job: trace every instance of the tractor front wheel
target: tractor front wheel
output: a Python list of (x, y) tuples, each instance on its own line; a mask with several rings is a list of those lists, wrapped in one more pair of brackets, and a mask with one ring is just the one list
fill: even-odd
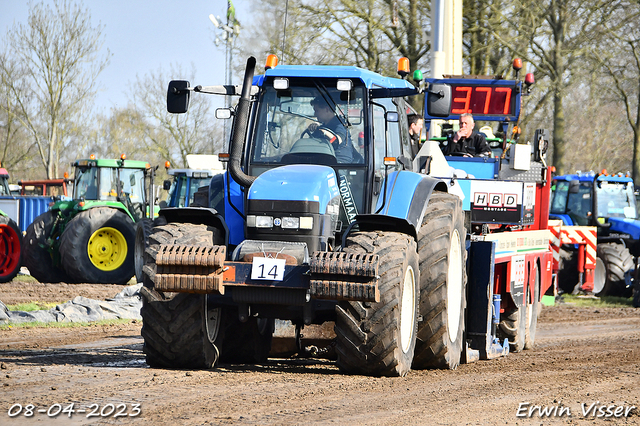
[(597, 257), (602, 260), (606, 272), (604, 285), (600, 291), (594, 293), (598, 296), (624, 296), (626, 293), (626, 285), (625, 274), (632, 269), (634, 265), (633, 258), (627, 248), (621, 244), (613, 243), (608, 243), (604, 244), (598, 244), (597, 249)]
[(410, 370), (414, 354), (417, 330), (418, 294), (419, 271), (415, 240), (411, 236), (393, 232), (355, 232), (348, 236), (344, 251), (350, 253), (364, 253), (377, 254), (379, 258), (379, 280), (380, 302), (376, 303), (353, 301), (342, 301), (336, 307), (336, 319), (335, 323), (337, 363), (340, 369), (348, 373), (381, 376), (404, 376)]
[(119, 210), (106, 207), (97, 207), (77, 214), (68, 224), (60, 241), (61, 262), (66, 272), (77, 282), (126, 284), (134, 274), (134, 263), (135, 225), (128, 215)]
[(9, 216), (0, 215), (0, 282), (9, 282), (18, 274), (21, 264), (21, 256), (22, 234), (16, 223)]

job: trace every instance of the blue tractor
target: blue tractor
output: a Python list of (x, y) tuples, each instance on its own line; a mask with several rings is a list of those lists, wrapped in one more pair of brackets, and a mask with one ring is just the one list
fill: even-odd
[[(637, 208), (632, 177), (621, 174), (612, 174), (588, 172), (579, 172), (574, 174), (555, 176), (553, 180), (553, 195), (550, 211), (550, 218), (562, 220), (565, 225), (597, 226), (597, 254), (593, 294), (598, 295), (611, 295), (629, 297), (632, 293), (634, 270), (638, 270), (636, 263), (640, 255), (640, 219)], [(570, 247), (564, 246), (561, 250), (562, 265), (559, 274), (559, 286), (562, 291), (570, 293), (575, 289), (578, 279), (574, 263), (577, 263), (577, 252)]]
[[(403, 376), (412, 368), (454, 368), (461, 362), (507, 354), (510, 347), (495, 340), (500, 313), (500, 295), (493, 297), (493, 260), (501, 257), (505, 271), (515, 271), (510, 292), (502, 297), (518, 312), (537, 315), (537, 302), (552, 274), (540, 269), (551, 257), (545, 231), (503, 233), (509, 238), (536, 234), (503, 245), (514, 248), (521, 240), (541, 246), (539, 254), (519, 253), (517, 267), (507, 268), (512, 256), (487, 237), (468, 242), (462, 198), (448, 193), (453, 181), (423, 174), (408, 133), (406, 97), (422, 93), (404, 79), (386, 77), (356, 67), (275, 65), (269, 57), (265, 74), (254, 76), (255, 58), (248, 59), (242, 86), (193, 86), (182, 80), (169, 82), (166, 107), (170, 113), (186, 113), (191, 94), (241, 95), (236, 108), (216, 110), (217, 118), (234, 118), (227, 172), (211, 177), (207, 207), (162, 208), (149, 237), (149, 244), (144, 252), (142, 330), (147, 364), (157, 368), (211, 368), (219, 362), (253, 362), (265, 360), (270, 352), (275, 319), (292, 321), (299, 331), (308, 324), (335, 323), (332, 348), (338, 367), (347, 373), (381, 376)], [(521, 223), (523, 216), (523, 190), (535, 200), (536, 183), (508, 182), (496, 187), (492, 197), (514, 201), (503, 209), (510, 223)], [(467, 309), (467, 244), (477, 247), (470, 261), (474, 274), (473, 305)], [(451, 90), (440, 87), (427, 109), (450, 111)], [(533, 344), (535, 318), (514, 322), (522, 340)], [(465, 337), (465, 317), (472, 318), (474, 336)], [(510, 106), (520, 108), (520, 92), (515, 90)], [(406, 75), (409, 69), (399, 66), (399, 74)], [(486, 166), (493, 171), (499, 159)], [(489, 210), (477, 207), (479, 217)]]

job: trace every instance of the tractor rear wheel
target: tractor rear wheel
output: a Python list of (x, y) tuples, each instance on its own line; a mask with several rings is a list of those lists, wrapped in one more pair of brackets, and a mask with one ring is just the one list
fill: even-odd
[(37, 279), (39, 282), (46, 283), (72, 282), (69, 276), (62, 268), (55, 266), (53, 258), (51, 254), (46, 247), (53, 243), (52, 239), (57, 238), (51, 235), (52, 229), (57, 216), (57, 211), (47, 211), (37, 217), (28, 227), (23, 241), (22, 252), (22, 261), (24, 266), (28, 268), (30, 275)]
[(149, 236), (153, 227), (153, 219), (143, 218), (136, 225), (135, 247), (134, 258), (135, 277), (137, 282), (139, 283), (143, 281), (143, 274), (142, 270), (144, 265), (144, 254), (149, 243)]
[(434, 368), (454, 369), (459, 365), (463, 348), (464, 322), (466, 303), (466, 257), (465, 242), (466, 236), (461, 201), (458, 197), (447, 193), (434, 192), (429, 201), (418, 236), (418, 251), (420, 259), (420, 314), (423, 320), (419, 323), (415, 357), (412, 365), (417, 369)]
[(117, 209), (105, 207), (97, 207), (79, 213), (68, 223), (60, 239), (61, 264), (66, 271), (76, 282), (126, 284), (134, 274), (134, 261), (135, 225), (128, 215)]
[(627, 248), (621, 244), (613, 243), (597, 244), (597, 257), (601, 259), (605, 267), (606, 273), (605, 281), (601, 291), (594, 293), (598, 296), (622, 296), (626, 294), (626, 285), (625, 274), (634, 267), (633, 258)]
[(379, 258), (379, 280), (380, 302), (341, 301), (336, 307), (336, 319), (335, 323), (337, 364), (340, 369), (348, 373), (381, 376), (405, 376), (410, 369), (414, 354), (417, 328), (418, 288), (419, 277), (418, 262), (415, 239), (405, 233), (375, 232), (354, 232), (347, 239), (344, 251), (350, 253), (364, 253), (377, 254)]
[(22, 234), (16, 223), (9, 216), (0, 215), (0, 283), (9, 282), (18, 274), (21, 266), (21, 256)]

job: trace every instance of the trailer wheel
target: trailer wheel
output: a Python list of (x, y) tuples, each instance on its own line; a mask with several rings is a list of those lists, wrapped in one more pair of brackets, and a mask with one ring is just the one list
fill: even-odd
[(418, 285), (419, 280), (418, 259), (415, 240), (408, 235), (392, 232), (354, 232), (347, 239), (344, 251), (350, 253), (370, 253), (379, 255), (379, 280), (380, 302), (375, 303), (352, 301), (342, 301), (336, 307), (336, 319), (335, 323), (337, 364), (342, 371), (352, 374), (362, 374), (378, 376), (405, 376), (410, 369), (414, 353), (417, 329)]
[(626, 294), (626, 290), (625, 273), (632, 269), (634, 265), (633, 258), (628, 249), (621, 244), (613, 243), (597, 244), (597, 257), (601, 259), (605, 267), (606, 273), (605, 283), (601, 291), (597, 293), (593, 292), (598, 296), (622, 296)]
[(55, 211), (47, 211), (37, 217), (28, 227), (23, 241), (22, 252), (22, 261), (24, 266), (28, 268), (30, 274), (40, 282), (47, 283), (72, 282), (69, 276), (62, 268), (55, 266), (54, 261), (52, 256), (46, 247), (53, 242), (46, 240), (51, 237), (51, 233), (57, 214)]
[(538, 317), (542, 308), (542, 305), (540, 301), (540, 291), (541, 281), (539, 265), (536, 262), (533, 272), (535, 275), (533, 302), (529, 303), (530, 298), (529, 295), (530, 289), (527, 285), (527, 295), (526, 299), (527, 303), (526, 308), (526, 321), (524, 345), (524, 349), (527, 350), (534, 348), (536, 335)]
[(137, 223), (136, 227), (134, 261), (135, 274), (136, 282), (141, 283), (143, 280), (143, 274), (142, 270), (144, 265), (144, 254), (149, 243), (149, 235), (151, 234), (151, 230), (153, 226), (153, 219), (144, 218)]
[(463, 348), (464, 322), (466, 303), (466, 254), (465, 245), (466, 233), (463, 223), (463, 213), (460, 199), (453, 195), (435, 191), (430, 198), (418, 236), (418, 250), (420, 258), (420, 314), (423, 320), (419, 323), (415, 355), (413, 366), (418, 369), (433, 368), (455, 369), (459, 365)]
[(21, 265), (21, 256), (22, 234), (16, 223), (9, 216), (0, 215), (0, 282), (2, 283), (11, 281), (19, 272)]
[(527, 306), (522, 306), (502, 315), (499, 323), (498, 334), (500, 338), (505, 338), (508, 340), (510, 347), (510, 351), (515, 352), (519, 352), (525, 348), (525, 339), (527, 319)]
[(105, 207), (97, 207), (79, 213), (68, 223), (60, 239), (61, 263), (66, 272), (77, 282), (126, 284), (134, 274), (134, 259), (135, 225), (128, 215), (117, 209)]

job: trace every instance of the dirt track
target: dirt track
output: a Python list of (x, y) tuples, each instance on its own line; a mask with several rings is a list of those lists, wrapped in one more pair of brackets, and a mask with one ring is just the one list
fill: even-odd
[[(544, 308), (538, 326), (538, 345), (534, 350), (511, 354), (505, 358), (462, 365), (455, 371), (412, 371), (406, 378), (375, 378), (342, 375), (331, 361), (308, 359), (275, 359), (263, 365), (224, 365), (212, 371), (152, 370), (145, 366), (139, 323), (66, 329), (14, 329), (0, 332), (0, 424), (49, 424), (53, 419), (46, 414), (75, 402), (73, 417), (58, 415), (55, 424), (131, 423), (200, 424), (420, 424), (640, 424), (640, 309), (589, 309), (560, 305)], [(20, 293), (39, 294), (38, 302), (60, 293), (45, 284), (19, 284)], [(79, 294), (95, 298), (112, 297), (119, 289), (88, 285), (84, 294), (77, 292), (63, 301)], [(26, 417), (24, 407), (30, 403), (36, 406), (34, 416)], [(133, 404), (139, 404), (140, 412), (136, 417), (114, 417), (116, 413), (133, 414), (137, 412)], [(5, 301), (12, 288), (0, 287), (0, 300)], [(23, 406), (21, 414), (11, 418), (7, 411), (20, 409), (15, 403)], [(582, 414), (594, 404), (596, 413)], [(552, 416), (541, 416), (541, 410), (551, 410)], [(96, 407), (98, 416), (86, 418)], [(114, 404), (115, 413), (107, 416), (111, 408)]]

